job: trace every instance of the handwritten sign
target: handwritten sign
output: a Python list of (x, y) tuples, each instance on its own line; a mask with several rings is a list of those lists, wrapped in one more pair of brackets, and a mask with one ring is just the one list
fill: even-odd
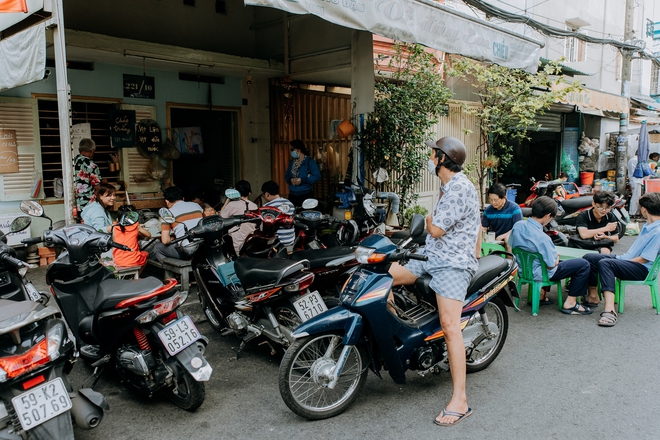
[(110, 120), (111, 144), (113, 148), (134, 147), (136, 142), (135, 137), (136, 114), (134, 110), (116, 110), (114, 109), (110, 111)]
[(0, 174), (11, 173), (19, 173), (18, 156), (16, 134), (16, 130), (0, 130)]
[(142, 153), (151, 156), (159, 153), (162, 143), (162, 137), (161, 130), (157, 122), (151, 119), (144, 119), (139, 121), (136, 128), (137, 145), (141, 150)]
[(154, 77), (146, 76), (123, 74), (123, 85), (124, 97), (151, 99), (155, 99), (155, 81)]
[(82, 139), (91, 139), (91, 127), (90, 123), (82, 123), (78, 124), (72, 125), (71, 132), (71, 137), (73, 152), (74, 157), (79, 154), (79, 149), (78, 151), (79, 144)]

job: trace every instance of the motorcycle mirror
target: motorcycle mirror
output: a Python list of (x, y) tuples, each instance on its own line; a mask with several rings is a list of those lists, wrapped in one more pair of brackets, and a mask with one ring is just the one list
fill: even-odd
[(175, 221), (175, 217), (171, 211), (169, 209), (165, 208), (160, 208), (159, 211), (159, 215), (163, 221), (164, 222), (170, 224), (174, 223)]
[(420, 214), (414, 214), (411, 221), (410, 229), (411, 237), (415, 238), (420, 236), (424, 231), (424, 217)]
[(303, 202), (302, 207), (304, 209), (312, 209), (317, 207), (318, 205), (318, 200), (316, 199), (307, 199)]
[(31, 216), (40, 217), (44, 216), (44, 209), (42, 205), (35, 201), (22, 201), (20, 205), (21, 211)]
[(121, 216), (119, 220), (119, 224), (123, 226), (129, 226), (135, 224), (139, 219), (139, 215), (137, 212), (133, 211), (130, 211), (126, 212)]
[(25, 216), (21, 216), (16, 218), (12, 221), (12, 222), (10, 226), (10, 232), (13, 233), (19, 232), (24, 230), (31, 225), (31, 217)]
[(291, 209), (290, 205), (286, 204), (283, 204), (278, 207), (278, 208), (282, 213), (287, 214), (288, 214)]

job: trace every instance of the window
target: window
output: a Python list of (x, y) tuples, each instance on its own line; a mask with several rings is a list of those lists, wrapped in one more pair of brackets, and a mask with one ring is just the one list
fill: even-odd
[(565, 49), (564, 56), (568, 62), (577, 62), (586, 61), (587, 57), (587, 46), (586, 42), (578, 39), (574, 37), (567, 37), (565, 41)]
[(650, 87), (650, 96), (653, 97), (660, 96), (660, 88), (659, 79), (660, 69), (657, 64), (653, 63), (652, 64), (651, 82)]

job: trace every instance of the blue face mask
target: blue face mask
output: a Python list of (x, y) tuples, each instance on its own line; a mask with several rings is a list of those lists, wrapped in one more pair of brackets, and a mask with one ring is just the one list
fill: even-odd
[(429, 159), (427, 164), (429, 173), (432, 175), (437, 176), (436, 169), (436, 165), (433, 159)]
[(299, 157), (299, 156), (298, 152), (294, 150), (295, 151), (291, 151), (291, 155), (293, 159), (298, 159)]

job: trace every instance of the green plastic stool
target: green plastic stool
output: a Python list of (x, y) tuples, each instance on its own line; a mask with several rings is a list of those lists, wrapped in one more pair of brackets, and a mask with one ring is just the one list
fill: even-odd
[[(532, 316), (538, 316), (540, 301), (540, 293), (542, 287), (555, 285), (557, 286), (558, 304), (560, 311), (563, 304), (562, 288), (561, 281), (551, 281), (548, 276), (547, 267), (540, 253), (527, 252), (520, 248), (514, 248), (513, 253), (517, 258), (520, 268), (518, 275), (518, 291), (521, 292), (522, 285), (528, 284), (528, 299), (532, 304)], [(539, 260), (542, 271), (542, 281), (534, 281), (533, 264), (534, 260)], [(516, 306), (518, 306), (519, 298), (516, 298)]]
[(629, 285), (648, 285), (650, 289), (652, 304), (653, 308), (655, 308), (657, 314), (660, 314), (658, 283), (658, 274), (660, 271), (660, 256), (657, 256), (656, 259), (645, 280), (638, 281), (628, 280), (621, 280), (617, 278), (615, 281), (615, 302), (618, 303), (618, 313), (624, 313), (625, 288)]

